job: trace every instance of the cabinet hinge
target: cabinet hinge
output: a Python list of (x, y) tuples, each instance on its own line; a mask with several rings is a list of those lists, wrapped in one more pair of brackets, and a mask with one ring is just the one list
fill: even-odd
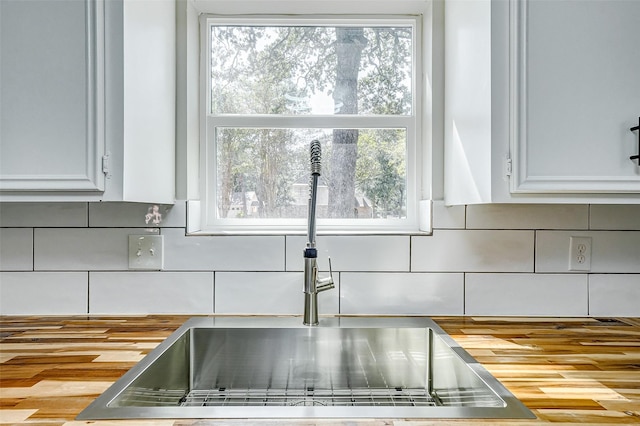
[(109, 167), (109, 155), (108, 153), (102, 156), (102, 173), (108, 176), (110, 172)]
[(512, 160), (511, 158), (507, 156), (505, 159), (504, 168), (504, 172), (507, 177), (511, 176), (512, 174)]

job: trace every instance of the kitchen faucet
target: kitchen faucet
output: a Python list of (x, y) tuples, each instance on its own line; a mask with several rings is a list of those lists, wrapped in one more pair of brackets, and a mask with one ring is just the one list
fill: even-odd
[(304, 258), (304, 281), (303, 285), (304, 299), (304, 311), (303, 324), (309, 326), (318, 325), (318, 306), (317, 297), (318, 293), (327, 290), (334, 288), (334, 283), (331, 270), (331, 262), (329, 258), (330, 277), (318, 278), (317, 253), (315, 240), (316, 228), (316, 210), (318, 179), (320, 175), (321, 167), (321, 143), (317, 140), (313, 140), (310, 145), (310, 159), (311, 167), (310, 194), (308, 212), (308, 240), (305, 248), (303, 252)]

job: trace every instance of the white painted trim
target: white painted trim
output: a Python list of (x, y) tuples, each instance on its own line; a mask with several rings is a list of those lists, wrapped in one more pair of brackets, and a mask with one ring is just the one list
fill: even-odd
[[(201, 224), (192, 226), (205, 233), (250, 233), (254, 232), (297, 233), (305, 229), (305, 220), (280, 219), (250, 220), (217, 219), (215, 204), (206, 200), (217, 200), (215, 180), (212, 176), (217, 176), (214, 141), (206, 135), (214, 135), (216, 127), (325, 128), (406, 128), (408, 145), (406, 161), (407, 177), (407, 215), (406, 219), (369, 220), (365, 219), (341, 220), (336, 225), (334, 220), (318, 220), (319, 233), (391, 233), (424, 232), (423, 228), (430, 228), (430, 215), (427, 223), (422, 217), (426, 210), (418, 207), (423, 199), (423, 193), (430, 193), (430, 188), (423, 188), (424, 175), (432, 171), (423, 160), (424, 129), (426, 93), (424, 50), (424, 18), (419, 15), (430, 1), (402, 1), (398, 2), (413, 5), (410, 14), (400, 15), (396, 9), (377, 16), (367, 9), (367, 14), (361, 14), (361, 7), (355, 12), (347, 12), (350, 2), (340, 3), (340, 15), (327, 15), (324, 9), (321, 14), (301, 16), (291, 16), (307, 10), (294, 7), (296, 12), (288, 11), (286, 16), (275, 16), (273, 7), (260, 15), (252, 2), (254, 8), (242, 9), (251, 15), (229, 17), (216, 8), (204, 10), (215, 11), (216, 15), (200, 15), (201, 46), (208, 45), (208, 29), (211, 23), (272, 24), (297, 24), (304, 20), (305, 24), (324, 25), (373, 25), (380, 24), (386, 26), (410, 23), (414, 31), (413, 48), (413, 76), (412, 83), (413, 99), (412, 114), (404, 116), (344, 116), (334, 115), (322, 116), (252, 115), (248, 127), (246, 116), (229, 114), (212, 115), (208, 110), (211, 103), (211, 85), (206, 64), (210, 64), (210, 49), (203, 47), (201, 53), (201, 87), (205, 88), (205, 95), (201, 96), (200, 127), (201, 131), (200, 174)], [(274, 4), (303, 5), (310, 6), (312, 2), (270, 2), (261, 3)], [(230, 2), (218, 2), (214, 1), (205, 2), (210, 5), (230, 4)], [(344, 16), (352, 13), (357, 13), (348, 19)], [(195, 0), (195, 8), (203, 3)]]
[(0, 176), (0, 191), (6, 191), (2, 198), (4, 200), (4, 195), (12, 191), (18, 192), (27, 191), (101, 191), (96, 185), (96, 182), (87, 175), (57, 175), (18, 175)]
[(590, 193), (598, 192), (611, 193), (638, 193), (640, 190), (640, 179), (625, 178), (620, 176), (580, 176), (576, 177), (556, 176), (528, 176), (520, 182), (516, 192), (536, 192), (577, 193), (581, 192)]
[(423, 200), (419, 202), (419, 231), (431, 234), (433, 231), (433, 200)]
[(526, 48), (526, 44), (520, 42), (524, 36), (518, 33), (525, 31), (526, 21), (521, 16), (523, 7), (521, 2), (517, 0), (510, 0), (509, 5), (509, 36), (510, 40), (509, 81), (510, 102), (509, 109), (510, 152), (511, 168), (509, 175), (511, 192), (517, 192), (519, 180), (519, 159), (521, 158), (518, 141), (521, 140), (522, 130), (526, 123), (521, 119), (522, 109), (526, 106), (522, 102), (522, 96), (520, 91), (524, 84), (520, 84), (524, 79), (521, 75), (526, 69), (520, 61), (525, 56), (522, 51)]
[(271, 0), (267, 1), (261, 0), (190, 0), (194, 8), (202, 14), (211, 13), (227, 15), (258, 14), (324, 14), (328, 13), (337, 14), (362, 14), (363, 10), (372, 14), (423, 14), (431, 4), (432, 0), (335, 0)]
[(87, 0), (87, 71), (87, 140), (89, 144), (87, 155), (88, 175), (95, 184), (98, 191), (105, 191), (105, 175), (102, 162), (105, 151), (105, 66), (104, 62), (105, 56), (105, 23), (104, 0)]

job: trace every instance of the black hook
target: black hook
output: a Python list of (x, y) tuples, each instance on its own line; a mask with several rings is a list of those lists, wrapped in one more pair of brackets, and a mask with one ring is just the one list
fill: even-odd
[(630, 156), (630, 158), (631, 160), (638, 159), (638, 165), (640, 165), (640, 116), (638, 119), (638, 126), (632, 127), (631, 126), (630, 131), (634, 132), (635, 131), (639, 131), (638, 140), (638, 154), (636, 155)]

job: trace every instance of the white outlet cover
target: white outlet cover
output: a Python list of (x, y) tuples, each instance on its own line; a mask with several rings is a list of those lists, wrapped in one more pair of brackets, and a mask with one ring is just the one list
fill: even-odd
[(129, 269), (136, 270), (162, 270), (163, 266), (163, 235), (129, 235)]
[(591, 253), (592, 237), (582, 237), (570, 236), (569, 263), (569, 271), (590, 271), (591, 267)]

